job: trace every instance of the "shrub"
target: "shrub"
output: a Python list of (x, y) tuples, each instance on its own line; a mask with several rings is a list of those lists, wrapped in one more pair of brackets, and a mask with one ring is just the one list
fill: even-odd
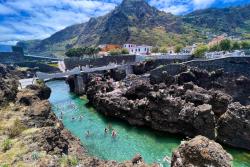
[(175, 53), (180, 53), (183, 48), (183, 45), (179, 44), (175, 46)]
[(25, 125), (18, 119), (17, 118), (14, 122), (14, 124), (7, 128), (7, 135), (11, 138), (18, 136), (24, 129), (25, 131)]
[(208, 51), (208, 47), (205, 45), (201, 45), (199, 46), (198, 46), (194, 52), (194, 55), (193, 56), (197, 58), (205, 57), (204, 56), (206, 51), (207, 52)]
[(155, 48), (152, 48), (151, 52), (153, 53), (157, 53), (161, 50), (157, 47), (153, 47)]
[(124, 48), (122, 49), (121, 50), (121, 54), (129, 54), (129, 53), (128, 49)]
[(242, 41), (241, 44), (242, 49), (250, 49), (250, 41)]
[(60, 166), (64, 167), (73, 166), (77, 166), (79, 162), (78, 161), (77, 157), (73, 156), (68, 156), (64, 154), (61, 158), (60, 161)]
[(112, 56), (114, 56), (122, 54), (121, 49), (114, 49), (112, 50), (108, 53)]
[(45, 82), (43, 80), (37, 79), (36, 82), (36, 84), (44, 86), (42, 85), (45, 85)]
[(227, 51), (231, 50), (232, 46), (231, 41), (228, 39), (224, 39), (226, 40), (222, 40), (219, 45), (220, 45), (221, 50), (226, 51)]
[(10, 139), (5, 139), (2, 144), (2, 150), (5, 152), (10, 149), (12, 144)]

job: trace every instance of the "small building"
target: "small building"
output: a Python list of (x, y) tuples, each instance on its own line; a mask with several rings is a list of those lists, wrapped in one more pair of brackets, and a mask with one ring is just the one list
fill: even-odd
[(123, 47), (124, 48), (130, 50), (128, 49), (133, 48), (137, 46), (134, 44), (124, 44)]
[(190, 46), (186, 46), (186, 47), (182, 49), (181, 53), (189, 54), (193, 54), (195, 50), (197, 47), (197, 46), (198, 45), (194, 44)]
[(125, 44), (124, 43), (123, 48), (128, 49), (129, 53), (129, 54), (142, 55), (149, 55), (151, 54), (152, 46), (144, 45), (140, 45), (138, 46), (134, 44)]
[(4, 63), (8, 64), (20, 62), (24, 61), (24, 55), (23, 48), (17, 46), (5, 45), (0, 45), (0, 63)]
[(101, 52), (108, 52), (115, 49), (121, 49), (121, 46), (120, 45), (110, 44), (102, 44), (104, 45), (100, 45), (97, 47), (101, 48)]

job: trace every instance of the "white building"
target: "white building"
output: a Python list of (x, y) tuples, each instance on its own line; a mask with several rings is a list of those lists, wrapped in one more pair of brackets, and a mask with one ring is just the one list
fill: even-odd
[(129, 53), (129, 54), (142, 55), (147, 55), (151, 54), (152, 46), (144, 45), (142, 45), (138, 46), (134, 44), (125, 44), (124, 43), (123, 48), (128, 49)]
[(205, 53), (205, 58), (208, 59), (216, 59), (220, 58), (233, 57), (242, 57), (246, 56), (244, 51), (241, 51), (237, 50), (233, 52), (226, 52), (222, 51), (216, 52), (209, 52)]
[(183, 48), (181, 52), (187, 54), (193, 54), (195, 50), (197, 47), (197, 46), (198, 45), (194, 44), (191, 46), (187, 46), (184, 48)]

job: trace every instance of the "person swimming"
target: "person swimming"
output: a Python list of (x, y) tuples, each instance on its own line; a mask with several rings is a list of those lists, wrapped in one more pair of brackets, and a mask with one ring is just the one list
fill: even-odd
[(115, 138), (116, 138), (117, 134), (118, 133), (114, 130), (112, 130), (112, 137)]
[(83, 116), (82, 115), (80, 116), (79, 117), (80, 122), (82, 119), (83, 121)]
[(86, 137), (90, 137), (90, 131), (88, 129), (87, 132), (85, 134)]
[(105, 134), (107, 134), (109, 130), (108, 131), (108, 127), (107, 129), (106, 126), (104, 130)]
[(73, 115), (71, 118), (71, 121), (74, 121), (76, 119)]

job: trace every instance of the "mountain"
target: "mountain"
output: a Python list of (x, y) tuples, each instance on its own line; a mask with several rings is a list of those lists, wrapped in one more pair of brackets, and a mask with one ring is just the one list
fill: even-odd
[(250, 21), (249, 16), (250, 13), (249, 6), (244, 7), (221, 9), (214, 9), (200, 10), (189, 14), (185, 16), (175, 16), (171, 14), (160, 11), (154, 7), (150, 6), (145, 0), (124, 0), (122, 3), (109, 13), (103, 16), (95, 18), (91, 18), (88, 22), (71, 26), (54, 34), (50, 37), (40, 41), (23, 41), (18, 43), (19, 46), (25, 46), (27, 52), (32, 54), (41, 55), (49, 55), (64, 56), (64, 52), (68, 49), (73, 47), (88, 46), (97, 46), (101, 44), (121, 44), (128, 43), (145, 44), (162, 47), (173, 46), (177, 44), (189, 45), (195, 42), (202, 42), (207, 41), (207, 31), (211, 34), (229, 33), (238, 35), (249, 31), (250, 27), (249, 26)]
[(197, 28), (205, 30), (209, 32), (216, 33), (226, 33), (229, 35), (238, 36), (242, 35), (246, 33), (250, 33), (250, 5), (246, 6), (240, 7), (234, 7), (221, 9), (215, 8), (211, 9), (199, 10), (191, 13), (183, 17), (183, 21), (192, 25)]

